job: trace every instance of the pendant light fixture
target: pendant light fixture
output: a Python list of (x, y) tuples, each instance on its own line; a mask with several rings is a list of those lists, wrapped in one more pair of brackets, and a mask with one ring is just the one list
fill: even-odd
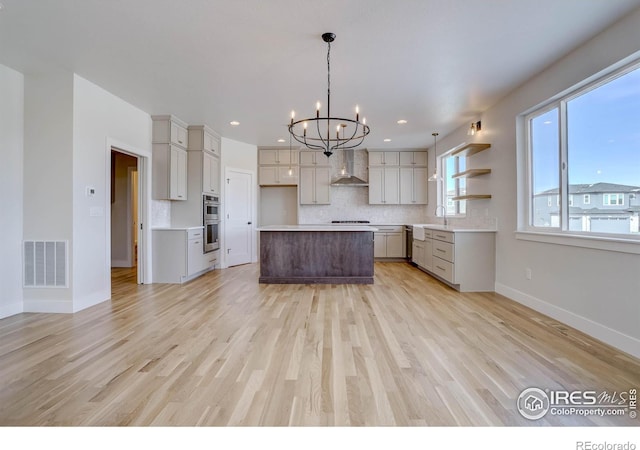
[(433, 132), (432, 135), (434, 138), (434, 162), (435, 160), (434, 167), (434, 171), (432, 175), (428, 178), (428, 181), (435, 181), (438, 179), (437, 170), (437, 136), (440, 134), (436, 132)]
[[(327, 95), (326, 116), (320, 116), (321, 105), (319, 101), (316, 105), (316, 113), (315, 117), (305, 119), (295, 120), (295, 111), (291, 112), (291, 120), (288, 128), (291, 136), (311, 150), (322, 150), (327, 157), (331, 156), (334, 150), (355, 148), (363, 143), (364, 139), (370, 132), (370, 128), (366, 124), (366, 118), (360, 119), (358, 106), (355, 107), (355, 120), (336, 117), (332, 117), (330, 108), (331, 102), (330, 81), (330, 56), (331, 44), (335, 39), (335, 34), (330, 32), (322, 34), (322, 39), (327, 45)], [(344, 128), (341, 138), (340, 131), (342, 125), (347, 126), (346, 134)], [(336, 130), (335, 137), (332, 130)]]

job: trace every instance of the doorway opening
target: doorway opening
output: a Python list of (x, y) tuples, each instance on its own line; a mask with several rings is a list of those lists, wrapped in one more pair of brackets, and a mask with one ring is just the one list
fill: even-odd
[(139, 157), (111, 148), (111, 203), (110, 207), (111, 217), (111, 246), (110, 250), (112, 283), (116, 279), (119, 283), (134, 284), (141, 284), (139, 257), (140, 237), (140, 199), (139, 176)]

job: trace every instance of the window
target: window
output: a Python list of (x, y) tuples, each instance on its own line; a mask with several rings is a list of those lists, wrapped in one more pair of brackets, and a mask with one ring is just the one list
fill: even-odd
[(624, 203), (624, 195), (622, 194), (603, 194), (603, 205), (608, 206), (612, 206), (623, 205)]
[[(636, 131), (640, 119), (640, 64), (634, 66), (609, 75), (567, 95), (525, 116), (527, 131), (528, 191), (528, 228), (543, 231), (589, 233), (640, 236), (640, 134)], [(582, 195), (582, 205), (573, 203), (576, 192)]]
[(440, 156), (440, 164), (442, 168), (443, 175), (441, 179), (441, 184), (440, 188), (441, 196), (441, 200), (438, 204), (446, 205), (446, 216), (466, 215), (466, 201), (452, 200), (456, 197), (462, 196), (466, 194), (466, 180), (463, 178), (453, 178), (453, 175), (462, 172), (466, 170), (466, 160), (464, 156), (452, 156), (448, 154)]

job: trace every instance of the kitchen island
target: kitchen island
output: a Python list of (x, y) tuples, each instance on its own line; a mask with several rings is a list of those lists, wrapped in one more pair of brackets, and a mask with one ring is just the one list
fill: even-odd
[(260, 228), (260, 283), (289, 284), (373, 284), (374, 270), (374, 232), (378, 229), (368, 226), (310, 225), (274, 225)]

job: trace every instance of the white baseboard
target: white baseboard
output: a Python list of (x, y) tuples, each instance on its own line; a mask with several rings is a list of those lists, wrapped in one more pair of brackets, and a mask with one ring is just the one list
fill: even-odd
[(17, 302), (6, 305), (0, 307), (0, 319), (24, 312), (23, 311), (23, 302)]
[(520, 291), (512, 288), (500, 283), (495, 283), (495, 290), (496, 292), (517, 302), (579, 330), (589, 335), (640, 359), (640, 340), (622, 333), (618, 331), (542, 300)]
[(73, 313), (73, 301), (64, 301), (42, 300), (24, 300), (24, 312), (37, 313)]
[(77, 312), (111, 299), (110, 291), (100, 291), (92, 294), (84, 298), (80, 299), (74, 299), (73, 310), (72, 312)]

